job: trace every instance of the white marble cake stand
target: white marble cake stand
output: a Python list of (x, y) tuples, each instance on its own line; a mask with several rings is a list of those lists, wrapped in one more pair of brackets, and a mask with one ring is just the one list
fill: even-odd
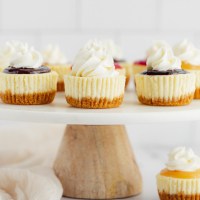
[(106, 199), (130, 197), (139, 194), (142, 190), (142, 182), (140, 172), (131, 149), (124, 125), (138, 123), (155, 123), (181, 121), (200, 121), (200, 101), (193, 101), (191, 105), (179, 107), (154, 107), (142, 105), (138, 102), (134, 92), (126, 92), (125, 97), (125, 101), (121, 107), (113, 109), (98, 109), (94, 110), (71, 108), (65, 101), (64, 94), (61, 93), (57, 95), (55, 101), (50, 105), (28, 106), (8, 105), (0, 103), (0, 120), (21, 121), (27, 122), (50, 123), (61, 123), (68, 124), (54, 165), (55, 172), (63, 185), (64, 191), (64, 196), (75, 198), (98, 199)]

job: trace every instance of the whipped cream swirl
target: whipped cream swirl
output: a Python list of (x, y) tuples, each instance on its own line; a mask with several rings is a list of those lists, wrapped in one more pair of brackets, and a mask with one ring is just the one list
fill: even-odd
[(168, 154), (168, 161), (166, 164), (167, 169), (173, 171), (175, 170), (180, 171), (186, 171), (190, 172), (191, 171), (195, 171), (199, 169), (200, 169), (200, 157), (199, 157), (196, 155), (195, 154), (191, 148), (188, 148), (188, 149), (184, 147), (178, 147), (174, 149)]
[(91, 40), (80, 50), (75, 59), (72, 68), (72, 75), (82, 77), (92, 77), (97, 76), (104, 77), (111, 76), (115, 76), (119, 74), (115, 69), (113, 58), (110, 51), (108, 49), (103, 42), (96, 40)]
[(65, 64), (67, 63), (67, 59), (63, 53), (62, 53), (60, 49), (57, 45), (53, 45), (49, 44), (42, 52), (43, 57), (44, 61), (44, 63), (55, 65), (58, 64)]
[(13, 47), (14, 51), (10, 60), (10, 66), (17, 68), (25, 67), (28, 68), (37, 68), (41, 66), (43, 62), (43, 59), (41, 54), (32, 47), (29, 47), (27, 43), (18, 42), (14, 42), (10, 44)]
[(179, 58), (175, 56), (174, 55), (172, 49), (168, 47), (164, 46), (157, 49), (158, 50), (148, 56), (147, 58), (147, 62), (148, 70), (152, 70), (165, 71), (170, 70), (181, 69), (181, 62)]
[(6, 42), (0, 49), (0, 65), (1, 67), (5, 67), (5, 68), (9, 66), (10, 65), (10, 61), (15, 51), (14, 52), (14, 48), (10, 42)]
[(162, 40), (158, 40), (156, 41), (155, 41), (153, 45), (147, 50), (147, 56), (151, 56), (150, 55), (155, 53), (158, 49), (162, 47), (166, 47), (170, 48), (170, 45), (166, 42)]
[(200, 65), (200, 49), (196, 48), (192, 43), (187, 40), (183, 40), (183, 41), (175, 45), (173, 49), (175, 55), (178, 56), (181, 60), (189, 63), (193, 65)]
[(112, 55), (113, 58), (117, 60), (119, 60), (123, 59), (123, 55), (122, 50), (113, 40), (105, 40), (104, 42), (108, 49), (108, 51), (110, 51)]

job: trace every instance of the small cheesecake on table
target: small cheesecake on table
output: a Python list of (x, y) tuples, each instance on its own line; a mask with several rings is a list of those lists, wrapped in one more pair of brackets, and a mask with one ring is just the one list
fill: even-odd
[(131, 73), (131, 64), (128, 62), (124, 60), (120, 60), (114, 59), (114, 61), (115, 65), (123, 67), (124, 71), (124, 74), (126, 77), (125, 87), (126, 89), (130, 81)]
[(119, 74), (124, 75), (125, 75), (125, 70), (120, 64), (115, 62), (114, 64), (115, 66), (115, 70), (119, 72)]
[(70, 73), (71, 71), (71, 65), (67, 60), (65, 56), (61, 51), (59, 47), (54, 45), (48, 45), (42, 52), (43, 57), (44, 61), (43, 60), (43, 65), (48, 66), (51, 70), (56, 72), (58, 74), (57, 91), (62, 92), (64, 91), (64, 75), (66, 75)]
[(115, 70), (119, 72), (120, 75), (122, 75), (126, 76), (125, 87), (126, 89), (130, 80), (130, 75), (127, 75), (126, 73), (126, 69), (118, 62), (114, 62), (115, 68)]
[(138, 60), (133, 63), (132, 68), (133, 76), (136, 74), (140, 73), (144, 71), (146, 71), (147, 67), (146, 66), (146, 59), (142, 59), (144, 60)]
[(41, 54), (32, 47), (30, 47), (26, 44), (22, 43), (18, 43), (13, 49), (14, 52), (9, 64), (9, 67), (6, 67), (0, 74), (0, 80), (1, 84), (0, 89), (0, 95), (3, 102), (9, 104), (29, 105), (46, 104), (51, 103), (55, 97), (57, 84), (57, 73), (52, 71), (47, 67), (42, 65), (43, 60)]
[(196, 78), (195, 90), (194, 99), (200, 99), (200, 49), (199, 49), (192, 44), (192, 43), (187, 40), (183, 40), (183, 41), (175, 45), (173, 49), (174, 50), (174, 54), (181, 59), (182, 63), (182, 69), (191, 72), (195, 74)]
[(199, 157), (193, 153), (192, 149), (188, 149), (184, 147), (178, 147), (169, 152), (168, 161), (166, 164), (166, 168), (160, 171), (156, 178), (157, 180), (157, 187), (160, 200), (199, 200), (200, 198), (200, 157)]
[(125, 74), (126, 78), (125, 87), (127, 87), (129, 83), (131, 74), (131, 63), (124, 59), (123, 54), (123, 52), (121, 48), (112, 40), (105, 40), (104, 43), (106, 47), (107, 47), (111, 54), (114, 60), (114, 62), (117, 66), (117, 64), (121, 66), (125, 69)]
[(65, 93), (67, 102), (74, 107), (85, 108), (111, 108), (120, 106), (123, 100), (124, 95), (125, 81), (125, 76), (120, 74), (115, 68), (113, 58), (109, 50), (105, 46), (103, 42), (96, 40), (91, 40), (79, 51), (74, 61), (72, 68), (72, 73), (64, 77), (65, 83)]
[(160, 106), (176, 106), (187, 105), (192, 101), (195, 89), (195, 74), (185, 71), (181, 69), (181, 62), (179, 58), (174, 56), (172, 49), (168, 47), (160, 47), (158, 50), (148, 56), (147, 61), (147, 71), (135, 75), (136, 89), (137, 95), (140, 102), (147, 105)]

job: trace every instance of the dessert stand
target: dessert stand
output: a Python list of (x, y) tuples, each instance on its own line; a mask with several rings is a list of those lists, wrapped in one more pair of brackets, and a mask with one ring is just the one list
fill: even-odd
[(62, 183), (64, 190), (64, 196), (76, 198), (97, 199), (105, 199), (122, 198), (136, 195), (140, 193), (142, 189), (142, 182), (140, 172), (131, 149), (124, 125), (136, 123), (155, 123), (181, 121), (193, 121), (200, 120), (200, 101), (193, 101), (191, 105), (180, 107), (154, 107), (142, 105), (138, 102), (134, 92), (126, 92), (124, 103), (118, 108), (101, 110), (79, 109), (70, 107), (65, 101), (64, 94), (59, 93), (52, 104), (35, 106), (26, 106), (8, 105), (0, 103), (0, 112), (1, 110), (0, 120), (20, 121), (27, 122), (50, 123), (58, 123), (67, 124), (63, 139), (55, 161), (54, 168), (56, 174)]

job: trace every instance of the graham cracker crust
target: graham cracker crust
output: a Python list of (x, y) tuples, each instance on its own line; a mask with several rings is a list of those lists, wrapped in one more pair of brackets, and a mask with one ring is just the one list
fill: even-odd
[(147, 99), (141, 96), (138, 97), (139, 101), (144, 104), (146, 105), (161, 106), (181, 106), (190, 104), (192, 100), (194, 95), (193, 94), (189, 94), (191, 95), (181, 97), (180, 99), (174, 99), (171, 101), (167, 101), (163, 99)]
[(200, 99), (200, 88), (196, 88), (194, 95), (194, 99)]
[(57, 90), (58, 92), (62, 92), (65, 91), (64, 82), (65, 81), (61, 82), (57, 82)]
[(96, 99), (88, 98), (83, 98), (80, 100), (74, 98), (69, 96), (67, 96), (66, 99), (67, 102), (74, 107), (81, 108), (97, 109), (110, 108), (114, 108), (120, 106), (120, 105), (123, 101), (123, 96), (117, 97), (112, 100), (113, 101), (108, 100), (105, 98)]
[(170, 195), (172, 194), (168, 194), (164, 192), (161, 193), (160, 191), (159, 194), (160, 200), (200, 200), (200, 194), (186, 195), (184, 193), (176, 194)]
[(126, 76), (125, 87), (126, 89), (130, 80), (130, 76)]
[(56, 92), (57, 91), (53, 91), (41, 93), (25, 94), (13, 94), (9, 91), (4, 92), (6, 93), (1, 93), (1, 95), (0, 96), (2, 101), (7, 104), (25, 105), (34, 105), (47, 104), (51, 103), (54, 99)]

